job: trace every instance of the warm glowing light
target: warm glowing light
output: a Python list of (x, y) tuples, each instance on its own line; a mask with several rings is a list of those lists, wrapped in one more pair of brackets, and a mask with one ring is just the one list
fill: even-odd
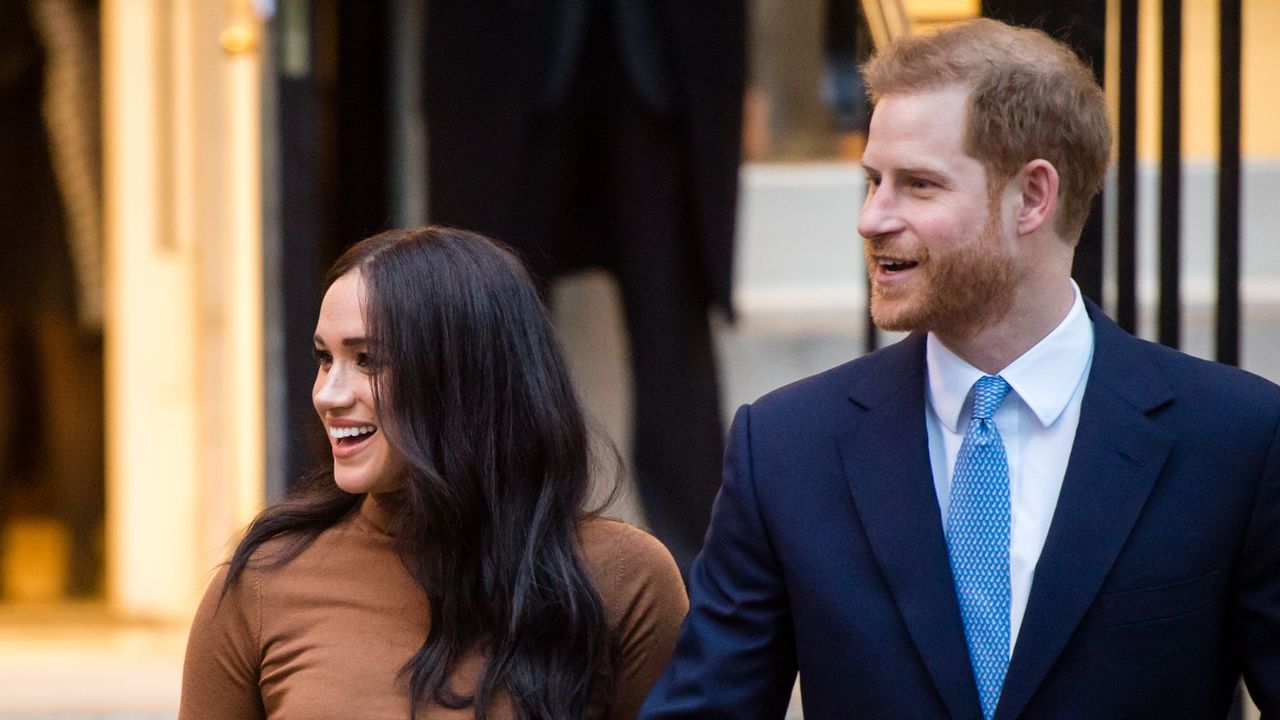
[(130, 615), (186, 619), (228, 537), (261, 506), (263, 490), (262, 325), (259, 55), (254, 50), (227, 55), (215, 41), (231, 21), (234, 8), (191, 0), (109, 0), (103, 3), (105, 175), (107, 267), (106, 379), (107, 383), (109, 587), (112, 606)]

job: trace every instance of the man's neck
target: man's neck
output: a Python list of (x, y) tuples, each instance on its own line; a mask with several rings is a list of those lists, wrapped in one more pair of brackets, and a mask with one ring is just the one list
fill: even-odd
[(1017, 294), (1009, 309), (999, 320), (968, 332), (956, 333), (938, 331), (934, 333), (946, 347), (970, 364), (989, 375), (996, 375), (1042, 340), (1058, 326), (1067, 315), (1074, 302), (1075, 292), (1071, 283), (1067, 282), (1060, 285), (1051, 292), (1026, 292)]

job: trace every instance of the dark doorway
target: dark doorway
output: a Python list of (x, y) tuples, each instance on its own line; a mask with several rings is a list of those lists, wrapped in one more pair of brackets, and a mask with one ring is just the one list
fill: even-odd
[(0, 2), (0, 234), (6, 244), (0, 268), (0, 374), (7, 388), (0, 395), (0, 597), (9, 602), (34, 603), (98, 597), (102, 592), (104, 503), (101, 188), (97, 3), (93, 0)]
[(266, 286), (275, 310), (268, 319), (268, 333), (275, 333), (277, 350), (266, 360), (281, 401), (272, 416), (274, 445), (269, 463), (275, 476), (268, 479), (269, 500), (291, 488), (317, 463), (319, 448), (327, 448), (311, 405), (310, 392), (315, 372), (311, 351), (315, 318), (323, 292), (323, 273), (347, 245), (392, 225), (391, 128), (390, 96), (396, 79), (388, 40), (393, 10), (387, 0), (366, 0), (325, 3), (285, 0), (271, 26), (274, 48), (275, 133), (279, 165), (275, 171), (276, 217), (268, 220), (269, 257)]

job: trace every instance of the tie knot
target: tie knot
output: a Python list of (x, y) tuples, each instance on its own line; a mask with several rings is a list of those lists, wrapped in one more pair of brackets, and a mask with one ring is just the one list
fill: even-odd
[(989, 420), (993, 415), (1011, 389), (1008, 383), (1001, 376), (984, 376), (975, 383), (974, 390), (974, 400), (972, 417), (976, 419)]

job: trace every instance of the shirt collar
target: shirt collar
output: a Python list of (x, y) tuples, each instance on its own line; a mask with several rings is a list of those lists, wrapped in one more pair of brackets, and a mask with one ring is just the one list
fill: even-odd
[[(1087, 315), (1079, 288), (1072, 282), (1074, 301), (1066, 316), (1053, 331), (999, 373), (1009, 384), (1014, 392), (1032, 411), (1043, 426), (1050, 426), (1066, 408), (1091, 361), (1094, 343), (1092, 325)], [(969, 364), (944, 345), (933, 333), (928, 333), (926, 346), (929, 401), (940, 422), (951, 432), (958, 432), (961, 413), (971, 388), (985, 373)]]

